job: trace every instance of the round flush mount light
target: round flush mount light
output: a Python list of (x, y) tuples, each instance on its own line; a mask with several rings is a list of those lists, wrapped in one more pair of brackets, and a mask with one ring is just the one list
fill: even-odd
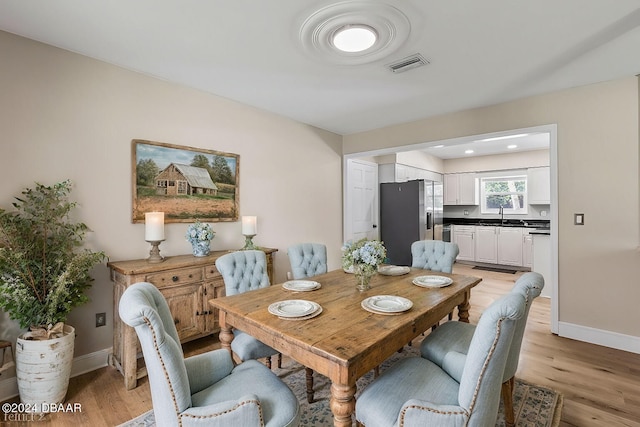
[(340, 28), (333, 34), (331, 42), (338, 50), (345, 52), (353, 53), (365, 51), (373, 46), (377, 39), (377, 33), (371, 26), (355, 24), (353, 25), (346, 25)]
[[(411, 25), (407, 16), (395, 7), (384, 3), (374, 3), (366, 1), (346, 1), (327, 6), (315, 11), (300, 24), (298, 35), (304, 52), (315, 59), (338, 64), (351, 65), (365, 64), (384, 58), (397, 50), (406, 42), (411, 30)], [(356, 42), (349, 41), (353, 35)], [(354, 43), (360, 43), (357, 47)]]

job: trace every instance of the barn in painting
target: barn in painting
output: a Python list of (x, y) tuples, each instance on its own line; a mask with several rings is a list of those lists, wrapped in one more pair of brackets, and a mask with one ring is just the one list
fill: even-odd
[(171, 163), (155, 177), (156, 187), (156, 193), (160, 195), (194, 195), (198, 194), (209, 195), (217, 195), (218, 188), (212, 180), (207, 169), (176, 163)]

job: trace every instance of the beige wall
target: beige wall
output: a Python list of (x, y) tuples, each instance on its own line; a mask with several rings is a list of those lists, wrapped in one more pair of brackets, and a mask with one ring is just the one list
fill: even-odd
[[(12, 35), (0, 32), (0, 112), (1, 145), (0, 166), (0, 207), (9, 207), (13, 197), (35, 181), (50, 184), (68, 178), (74, 181), (73, 199), (79, 202), (78, 217), (94, 230), (89, 240), (92, 247), (106, 252), (112, 260), (147, 258), (150, 246), (144, 241), (144, 224), (131, 223), (131, 139), (138, 138), (240, 154), (240, 215), (258, 215), (258, 233), (255, 244), (277, 248), (276, 261), (277, 279), (282, 281), (290, 268), (285, 248), (302, 240), (327, 243), (331, 268), (339, 268), (342, 237), (341, 137), (337, 135), (211, 95), (162, 81)], [(112, 346), (112, 288), (106, 267), (96, 268), (91, 303), (74, 311), (69, 320), (77, 329), (76, 357)], [(216, 236), (212, 243), (212, 249), (238, 248), (244, 243), (239, 222), (213, 223)], [(190, 247), (184, 236), (188, 224), (166, 224), (166, 241), (159, 246), (164, 256), (189, 253)], [(14, 339), (19, 329), (4, 316), (0, 316), (0, 339)], [(94, 328), (96, 312), (108, 312), (108, 327)]]
[[(636, 76), (623, 79), (586, 86), (519, 100), (494, 106), (464, 111), (344, 137), (343, 150), (347, 154), (391, 147), (557, 123), (559, 278), (559, 319), (561, 323), (639, 338), (640, 310), (636, 309), (640, 298), (639, 207), (639, 90)], [(585, 226), (573, 226), (573, 213), (585, 213)]]

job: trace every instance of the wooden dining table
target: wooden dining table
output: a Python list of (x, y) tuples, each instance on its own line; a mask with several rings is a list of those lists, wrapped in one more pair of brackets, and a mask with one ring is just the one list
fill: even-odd
[[(208, 300), (211, 306), (219, 310), (220, 324), (220, 340), (222, 347), (231, 351), (232, 328), (239, 329), (331, 380), (330, 407), (334, 417), (334, 426), (351, 426), (355, 407), (356, 380), (379, 365), (413, 339), (437, 323), (458, 306), (460, 320), (468, 322), (471, 289), (483, 280), (478, 277), (437, 272), (413, 268), (405, 275), (376, 275), (371, 282), (371, 290), (357, 291), (355, 276), (338, 269), (309, 279), (320, 283), (320, 289), (305, 292), (287, 290), (280, 284), (236, 295)], [(313, 301), (322, 307), (321, 314), (306, 320), (282, 318), (269, 312), (270, 304), (290, 300)], [(410, 309), (396, 314), (379, 314), (365, 310), (361, 304), (366, 298), (379, 295), (404, 297), (413, 303)], [(420, 287), (412, 283), (414, 278), (425, 275), (445, 276), (454, 280), (449, 286), (437, 288)]]

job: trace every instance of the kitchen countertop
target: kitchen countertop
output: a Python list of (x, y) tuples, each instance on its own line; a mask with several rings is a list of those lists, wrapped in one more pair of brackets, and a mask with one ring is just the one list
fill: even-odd
[(550, 220), (528, 219), (519, 220), (509, 219), (502, 221), (498, 219), (460, 218), (443, 218), (443, 224), (463, 225), (486, 226), (518, 227), (533, 229), (529, 233), (540, 234), (550, 234)]

